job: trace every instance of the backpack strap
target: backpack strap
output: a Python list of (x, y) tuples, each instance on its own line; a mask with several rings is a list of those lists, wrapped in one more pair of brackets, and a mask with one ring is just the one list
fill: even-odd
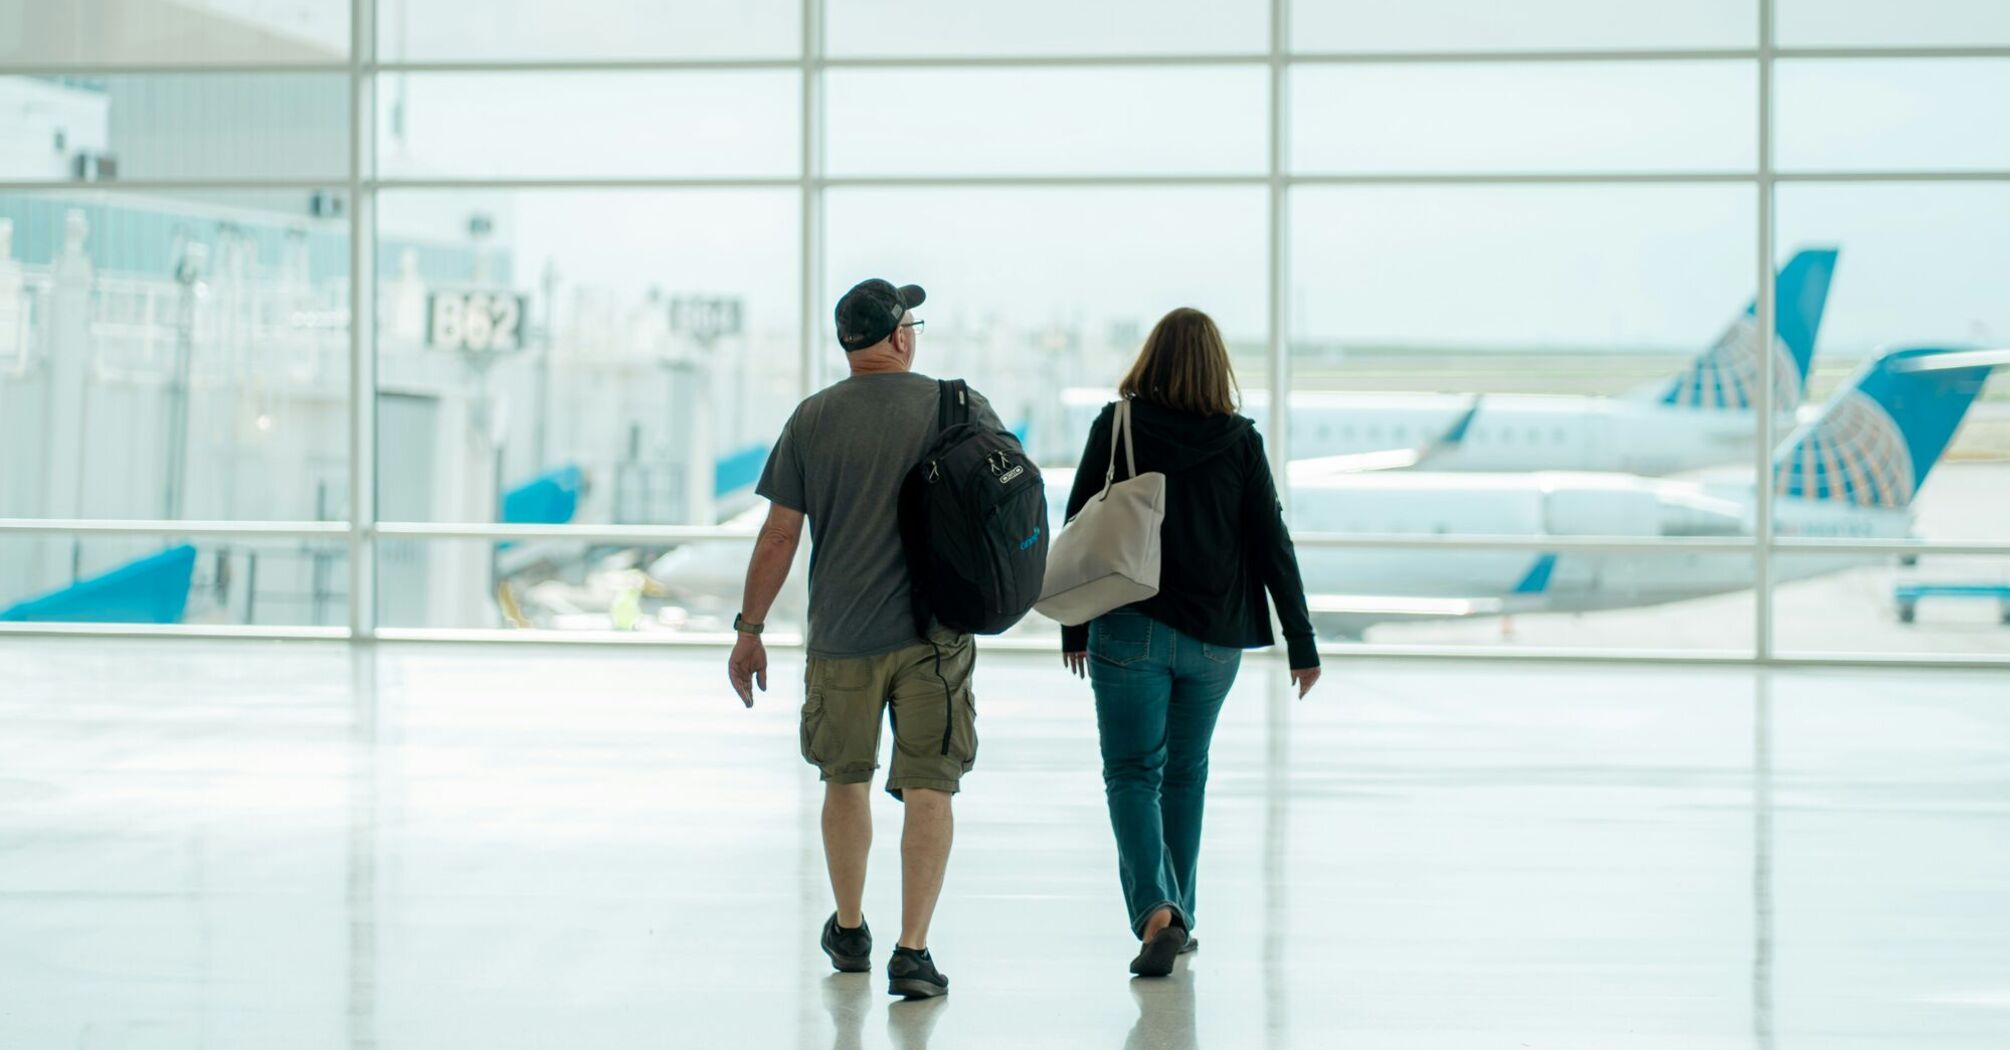
[(938, 380), (938, 432), (945, 431), (953, 426), (968, 422), (970, 417), (967, 383), (962, 379), (952, 380)]

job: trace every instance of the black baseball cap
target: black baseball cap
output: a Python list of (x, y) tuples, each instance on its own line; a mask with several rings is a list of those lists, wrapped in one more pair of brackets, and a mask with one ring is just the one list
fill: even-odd
[(925, 291), (918, 285), (896, 286), (882, 278), (859, 282), (838, 301), (835, 314), (839, 342), (848, 353), (874, 345), (893, 333), (907, 310), (920, 305), (925, 301)]

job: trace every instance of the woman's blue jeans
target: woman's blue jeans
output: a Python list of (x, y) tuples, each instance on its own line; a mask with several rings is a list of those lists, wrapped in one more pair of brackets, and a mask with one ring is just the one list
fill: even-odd
[(1195, 922), (1195, 890), (1210, 742), (1222, 703), (1237, 674), (1242, 654), (1238, 649), (1205, 644), (1138, 613), (1118, 609), (1091, 622), (1088, 645), (1090, 677), (1095, 696), (1108, 810), (1118, 846), (1120, 878), (1133, 932), (1141, 936), (1146, 921), (1158, 908), (1170, 906), (1189, 930)]

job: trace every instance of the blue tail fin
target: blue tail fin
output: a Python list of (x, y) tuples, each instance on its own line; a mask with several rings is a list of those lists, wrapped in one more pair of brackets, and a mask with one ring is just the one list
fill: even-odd
[(508, 491), (503, 497), (501, 520), (506, 523), (557, 524), (570, 522), (576, 513), (585, 484), (585, 472), (576, 464), (567, 464)]
[(194, 545), (181, 544), (133, 561), (51, 593), (0, 610), (0, 621), (39, 622), (143, 623), (168, 624), (180, 622), (186, 610), (197, 554)]
[(1989, 353), (1938, 348), (1908, 348), (1890, 351), (1863, 367), (1848, 385), (1833, 396), (1817, 418), (1794, 432), (1774, 457), (1775, 490), (1782, 496), (1896, 510), (1909, 505), (1953, 438), (1971, 404), (1981, 392), (1994, 363)]
[[(1787, 412), (1801, 403), (1838, 254), (1835, 248), (1801, 249), (1780, 271), (1776, 279), (1774, 403), (1779, 412)], [(1762, 368), (1756, 331), (1756, 303), (1752, 303), (1686, 371), (1676, 377), (1660, 400), (1664, 404), (1706, 411), (1750, 411), (1755, 401)]]

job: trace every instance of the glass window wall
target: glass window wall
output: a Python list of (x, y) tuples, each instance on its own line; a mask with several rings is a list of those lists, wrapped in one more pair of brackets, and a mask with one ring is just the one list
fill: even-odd
[[(2010, 154), (1993, 128), (2010, 47), (1999, 6), (1961, 0), (1294, 3), (948, 5), (899, 0), (459, 5), (442, 0), (140, 0), (52, 5), (0, 0), (0, 317), (0, 626), (159, 625), (218, 632), (304, 627), (397, 638), (472, 631), (715, 642), (731, 616), (760, 502), (750, 491), (778, 426), (801, 397), (842, 375), (829, 315), (837, 294), (868, 275), (928, 286), (921, 367), (982, 388), (1056, 480), (1075, 468), (1085, 426), (1165, 310), (1195, 305), (1218, 319), (1274, 465), (1327, 643), (1401, 650), (1986, 659), (2010, 656), (1988, 596), (2010, 547), (2003, 348), (2010, 339)], [(1051, 625), (1034, 617), (1003, 644), (1052, 645)]]

